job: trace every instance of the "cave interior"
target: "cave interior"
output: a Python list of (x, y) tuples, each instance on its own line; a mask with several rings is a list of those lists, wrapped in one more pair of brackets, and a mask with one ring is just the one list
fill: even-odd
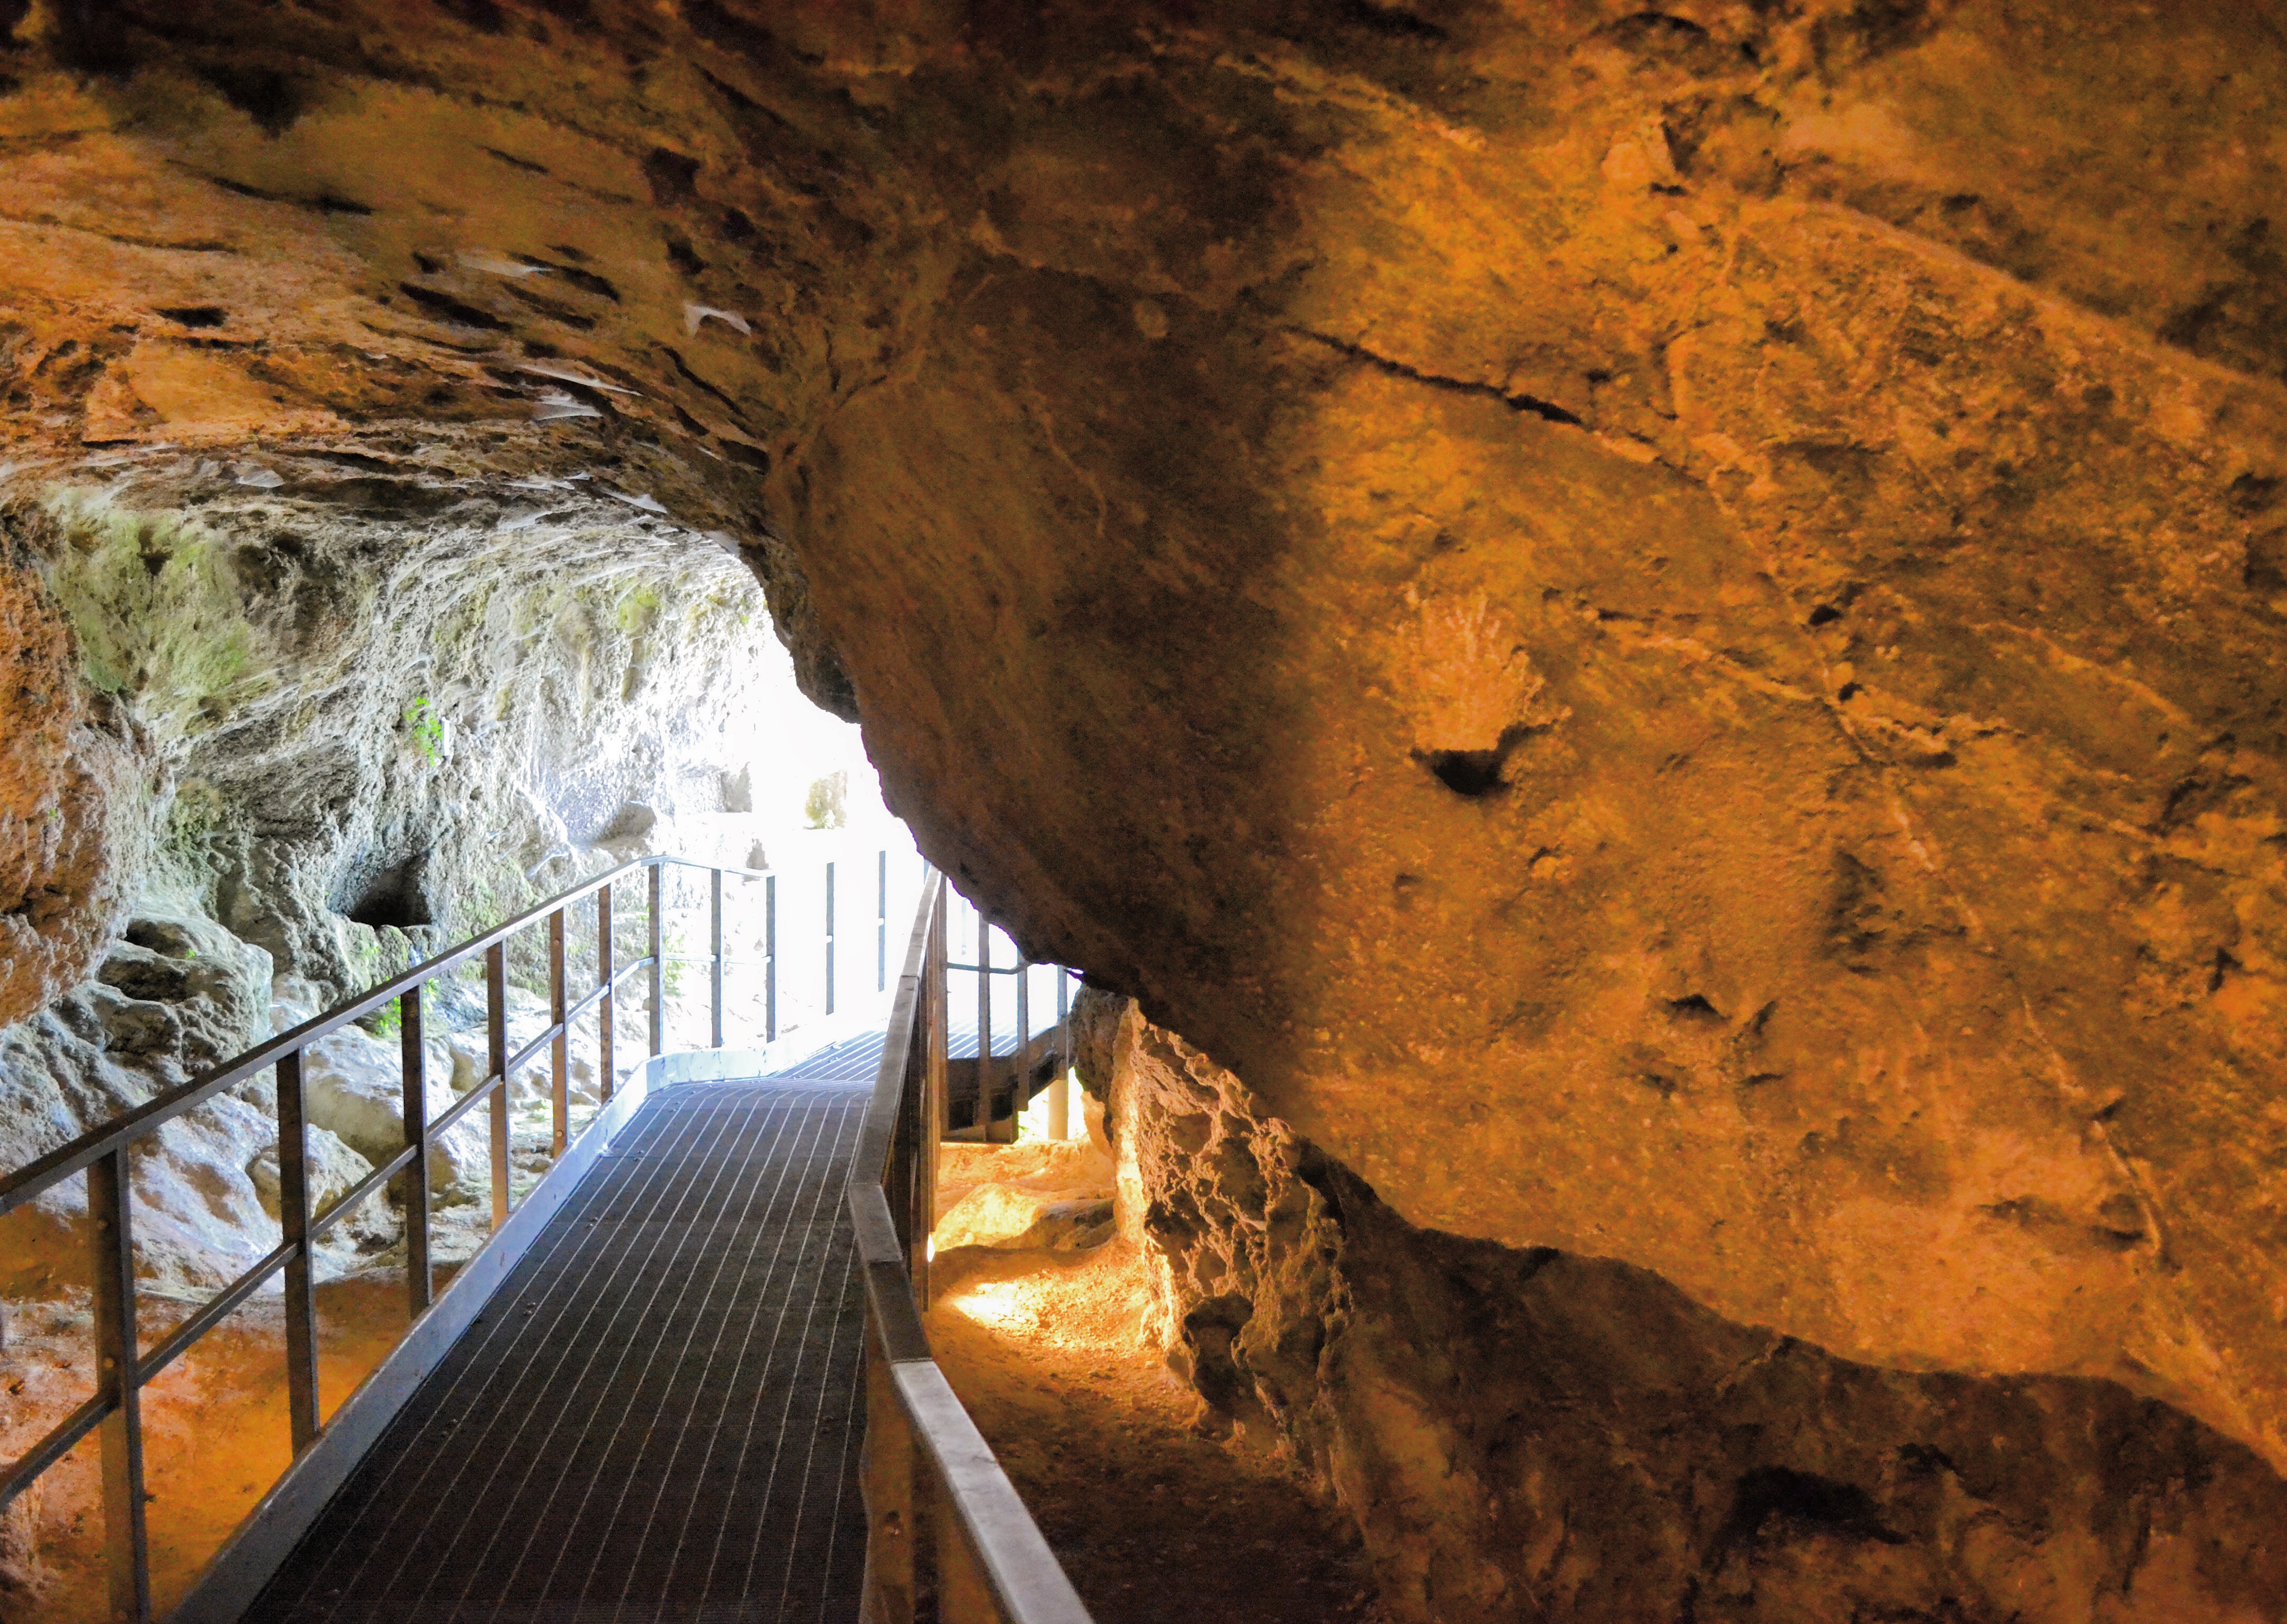
[[(871, 944), (873, 867), (919, 853), (1033, 962), (1085, 977), (1063, 1048), (1088, 1099), (1066, 1152), (1012, 1145), (1000, 1194), (959, 1185), (965, 1322), (932, 1310), (964, 1394), (1104, 1624), (1213, 1613), (1238, 1624), (2287, 1620), (2287, 4), (2278, 0), (0, 0), (0, 1173), (20, 1167), (588, 875), (663, 851), (791, 875), (838, 852)], [(231, 1094), (135, 1161), (137, 1290), (190, 1303), (279, 1244), (275, 1098)], [(0, 1217), (0, 1371), (90, 1369), (79, 1186)], [(0, 1510), (0, 1620), (101, 1616), (90, 1454)], [(310, 1188), (350, 1190), (394, 1148), (372, 1111), (396, 1029), (369, 1021), (326, 1061)], [(338, 1306), (404, 1258), (400, 1191), (335, 1229), (313, 1266)], [(455, 1261), (480, 1245), (490, 1161), (475, 1137), (430, 1163)], [(438, 1099), (484, 1073), (480, 975), (437, 989)], [(29, 1376), (0, 1387), (0, 1458), (81, 1400)], [(524, 1032), (546, 1022), (544, 951), (508, 960)], [(189, 1574), (239, 1514), (213, 1510), (167, 1548)], [(1216, 1533), (1210, 1501), (1252, 1507), (1262, 1539)]]

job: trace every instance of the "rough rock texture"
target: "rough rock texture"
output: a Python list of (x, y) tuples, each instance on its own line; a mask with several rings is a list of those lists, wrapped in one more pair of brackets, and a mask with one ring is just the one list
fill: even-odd
[(627, 845), (630, 823), (721, 810), (726, 764), (755, 734), (751, 679), (767, 668), (757, 594), (720, 552), (569, 480), (528, 492), (473, 479), (446, 448), (344, 473), (336, 463), (273, 457), (265, 466), (281, 484), (247, 490), (218, 462), (117, 471), (105, 486), (58, 479), (13, 512), (75, 635), (87, 685), (114, 697), (142, 723), (154, 783), (145, 818), (162, 828), (156, 861), (131, 870), (145, 886), (187, 895), (331, 1002), (403, 963), (408, 947), (453, 939), (526, 907)]
[(1974, 1620), (2258, 1620), (2287, 1609), (2287, 1488), (2251, 1451), (2179, 1413), (2102, 1380), (1903, 1374), (1844, 1360), (1799, 1340), (1726, 1322), (1642, 1269), (1544, 1248), (1515, 1249), (1410, 1225), (1360, 1180), (1263, 1109), (1238, 1079), (1130, 1009), (1116, 1028), (1107, 1079), (1120, 1163), (1123, 1227), (1143, 1239), (1154, 1290), (1151, 1329), (1203, 1398), (1210, 1427), (1261, 1429), (1292, 1453), (1358, 1522), (1392, 1619), (1468, 1624), (1537, 1617), (1595, 1621), (1854, 1619)]
[[(54, 982), (78, 968), (59, 950), (10, 963), (46, 982), (47, 1008), (0, 1032), (0, 1164), (12, 1168), (224, 1059), (404, 966), (410, 956), (526, 908), (579, 876), (678, 836), (677, 813), (720, 811), (729, 763), (747, 757), (771, 712), (759, 697), (770, 633), (751, 580), (716, 548), (566, 479), (503, 490), (470, 479), (446, 447), (423, 456), (266, 460), (267, 485), (206, 458), (40, 479), (1, 513), (28, 581), (54, 609), (61, 694), (127, 720), (131, 775), (49, 787), (46, 816), (11, 827), (84, 827), (97, 833), (91, 879), (137, 896), (120, 937), (99, 909), (75, 917), (99, 928), (91, 979), (56, 996)], [(244, 1175), (272, 1147), (266, 1079), (197, 1116), (199, 1143), (138, 1164), (138, 1254), (154, 1282), (180, 1290), (222, 1284), (276, 1243)], [(400, 1147), (397, 1047), (351, 1031), (312, 1050), (311, 1121), (370, 1162)], [(36, 1291), (81, 1272), (68, 1224), (81, 1200), (76, 1182), (0, 1224), (11, 1287)], [(433, 1012), (431, 1074), (438, 1111), (481, 1074), (480, 1002), (449, 986)], [(446, 1202), (479, 1202), (490, 1185), (480, 1128), (456, 1129), (431, 1165)], [(378, 1206), (344, 1228), (344, 1243), (369, 1251), (392, 1223)], [(544, 942), (521, 939), (514, 970), (544, 986)], [(518, 989), (518, 1044), (545, 1018)], [(593, 1067), (582, 1058), (574, 1090), (592, 1105)], [(519, 1132), (534, 1105), (530, 1077), (518, 1084)]]
[(23, 547), (8, 540), (0, 557), (0, 694), (8, 722), (0, 741), (0, 1026), (22, 1018), (86, 970), (115, 923), (126, 880), (117, 846), (143, 831), (119, 828), (121, 809), (136, 804), (136, 747), (122, 713), (78, 681), (67, 623)]
[(45, 458), (208, 456), (258, 482), (271, 450), (368, 458), (388, 435), (454, 445), (499, 479), (584, 471), (744, 550), (819, 696), (861, 715), (895, 805), (1036, 956), (1081, 963), (1236, 1068), (1275, 1112), (1424, 1228), (1648, 1269), (1718, 1315), (1893, 1368), (2113, 1376), (2287, 1462), (2281, 759), (2287, 346), (2275, 241), (2287, 68), (2276, 0), (2089, 8), (2052, 0), (1802, 0), (1798, 4), (1268, 0), (1227, 6), (629, 3), (139, 3), (27, 12), (3, 67), (9, 433)]
[(1091, 1137), (1062, 1141), (1039, 1139), (1009, 1146), (968, 1145), (941, 1146), (938, 1176), (938, 1214), (931, 1236), (935, 1256), (943, 1257), (960, 1247), (1017, 1249), (1086, 1250), (1111, 1240), (1116, 1217), (1111, 1187), (1112, 1165), (1104, 1147)]

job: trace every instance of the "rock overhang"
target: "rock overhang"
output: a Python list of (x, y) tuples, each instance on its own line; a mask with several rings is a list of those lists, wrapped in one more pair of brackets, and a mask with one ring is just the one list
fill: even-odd
[[(7, 275), (19, 302), (17, 436), (105, 456), (170, 439), (250, 479), (282, 443), (374, 458), (376, 429), (538, 480), (608, 465), (692, 532), (732, 535), (759, 567), (814, 694), (861, 715), (894, 806), (1033, 948), (1136, 993), (1418, 1224), (1647, 1265), (1723, 1313), (1876, 1362), (2115, 1375), (2287, 1459), (2287, 1345), (2276, 1306), (2281, 835), (2278, 544), (2287, 345), (2263, 279), (2277, 158), (2248, 141), (2282, 93), (2276, 48), (2233, 7), (2094, 23), (2064, 8), (1401, 8), (872, 11), (707, 4), (658, 16), (629, 7), (119, 7), (99, 36), (20, 34)], [(425, 487), (336, 464), (340, 501), (408, 522)], [(2220, 86), (2196, 115), (2166, 99), (2192, 82)]]

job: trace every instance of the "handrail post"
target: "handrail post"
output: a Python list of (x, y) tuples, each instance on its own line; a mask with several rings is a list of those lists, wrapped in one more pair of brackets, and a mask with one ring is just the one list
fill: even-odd
[(724, 1047), (724, 970), (723, 944), (723, 873), (719, 867), (710, 868), (711, 1046), (718, 1050)]
[(941, 910), (931, 909), (917, 991), (920, 1002), (906, 1061), (900, 1102), (901, 1128), (910, 1139), (904, 1197), (907, 1213), (906, 1264), (918, 1303), (926, 1307), (935, 1206), (935, 1175), (940, 1131), (938, 1095), (933, 1086), (932, 1060), (936, 1051), (936, 1034), (944, 1025), (943, 938)]
[(765, 877), (764, 991), (765, 1000), (765, 1043), (774, 1042), (778, 1034), (778, 974), (776, 874)]
[(830, 860), (825, 865), (824, 1013), (828, 1016), (834, 1015), (835, 1002), (835, 926), (836, 921), (835, 863)]
[(886, 1202), (909, 1277), (922, 1249), (924, 1230), (919, 1192), (922, 1176), (919, 1160), (922, 1154), (920, 1091), (914, 1086), (918, 1046), (909, 1041), (901, 1067), (899, 1090), (882, 1179)]
[(993, 1042), (991, 976), (992, 970), (991, 920), (980, 905), (977, 908), (977, 969), (978, 996), (977, 1078), (978, 1121), (983, 1143), (993, 1144), (995, 1138), (993, 1121), (991, 1076)]
[(665, 991), (663, 939), (664, 864), (655, 859), (651, 861), (648, 872), (648, 949), (651, 961), (649, 971), (650, 995), (649, 1053), (655, 1058), (664, 1051)]
[(568, 1145), (569, 1105), (568, 1089), (569, 1036), (565, 908), (558, 907), (548, 917), (548, 935), (551, 1022), (556, 1028), (550, 1051), (551, 1112), (551, 1156), (560, 1160)]
[(417, 986), (400, 996), (404, 1137), (414, 1154), (403, 1176), (409, 1312), (416, 1319), (432, 1303), (433, 1283), (429, 1241), (429, 1151), (426, 1102), (426, 1061), (423, 1018), (423, 987)]
[(862, 1484), (868, 1525), (865, 1570), (866, 1604), (860, 1615), (868, 1624), (916, 1624), (923, 1519), (918, 1494), (918, 1445), (894, 1382), (890, 1362), (882, 1346), (880, 1330), (869, 1310), (865, 1348), (866, 1424), (861, 1457)]
[(1031, 1059), (1033, 1048), (1029, 1006), (1029, 971), (1032, 964), (1019, 947), (1016, 976), (1017, 1042), (1012, 1081), (1012, 1115), (1010, 1140), (1013, 1144), (1019, 1137), (1022, 1113), (1030, 1105)]
[(1069, 970), (1061, 964), (1055, 966), (1056, 994), (1056, 1034), (1055, 1041), (1056, 1074), (1049, 1086), (1049, 1135), (1052, 1140), (1062, 1141), (1070, 1137), (1071, 1066), (1069, 1014)]
[(926, 1311), (932, 1300), (930, 1237), (937, 1217), (936, 1199), (942, 1144), (949, 1127), (947, 1074), (950, 1019), (948, 886), (939, 883), (932, 906), (924, 972), (926, 1066), (922, 1137), (925, 1148), (922, 1203), (924, 1209), (922, 1268), (914, 1274), (918, 1303)]
[(97, 1159), (87, 1169), (98, 1359), (97, 1396), (109, 1406), (99, 1427), (110, 1616), (123, 1624), (148, 1624), (151, 1610), (139, 1400), (140, 1377), (132, 1253), (129, 1154), (123, 1146)]
[(488, 1047), (488, 1077), (498, 1080), (489, 1102), (492, 1225), (496, 1232), (506, 1223), (509, 1212), (510, 1165), (509, 1108), (510, 1085), (506, 1076), (507, 1063), (505, 942), (496, 942), (486, 950)]
[(612, 884), (606, 883), (596, 893), (597, 909), (598, 986), (598, 1060), (601, 1104), (609, 1105), (614, 1094), (615, 986)]
[(304, 1056), (298, 1049), (281, 1057), (276, 1065), (281, 1232), (283, 1242), (294, 1249), (284, 1265), (285, 1345), (291, 1446), (297, 1457), (316, 1439), (319, 1424), (319, 1397), (316, 1363), (313, 1248), (308, 1232), (312, 1215), (307, 1180), (308, 1149)]
[(1009, 1616), (999, 1605), (983, 1565), (960, 1521), (958, 1509), (951, 1494), (941, 1493), (931, 1497), (935, 1511), (934, 1547), (938, 1618), (945, 1624), (997, 1624)]
[(948, 1070), (950, 1039), (950, 952), (949, 885), (943, 885), (937, 895), (932, 924), (935, 939), (932, 966), (936, 985), (932, 996), (933, 1021), (930, 1034), (930, 1084), (934, 1099), (931, 1140), (930, 1177), (933, 1197), (941, 1157), (939, 1150), (949, 1129)]

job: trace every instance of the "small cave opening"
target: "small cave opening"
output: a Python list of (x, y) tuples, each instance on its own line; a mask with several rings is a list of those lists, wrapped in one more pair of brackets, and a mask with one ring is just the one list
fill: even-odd
[(1444, 787), (1466, 799), (1484, 799), (1510, 788), (1506, 772), (1508, 762), (1523, 741), (1541, 729), (1539, 725), (1519, 723), (1505, 727), (1491, 748), (1414, 750), (1412, 757), (1428, 769)]
[(1715, 1541), (1719, 1550), (1756, 1540), (1773, 1524), (1841, 1539), (1889, 1544), (1902, 1543), (1901, 1537), (1884, 1525), (1875, 1499), (1859, 1485), (1776, 1465), (1753, 1468), (1738, 1479), (1734, 1506)]
[(1503, 769), (1508, 751), (1501, 748), (1482, 750), (1445, 750), (1425, 753), (1419, 757), (1434, 775), (1447, 788), (1466, 798), (1484, 798), (1507, 787)]
[(355, 923), (373, 927), (391, 926), (400, 930), (439, 923), (440, 911), (432, 895), (429, 881), (429, 855), (425, 851), (367, 871), (362, 879), (344, 886), (344, 897), (336, 900), (336, 909)]

